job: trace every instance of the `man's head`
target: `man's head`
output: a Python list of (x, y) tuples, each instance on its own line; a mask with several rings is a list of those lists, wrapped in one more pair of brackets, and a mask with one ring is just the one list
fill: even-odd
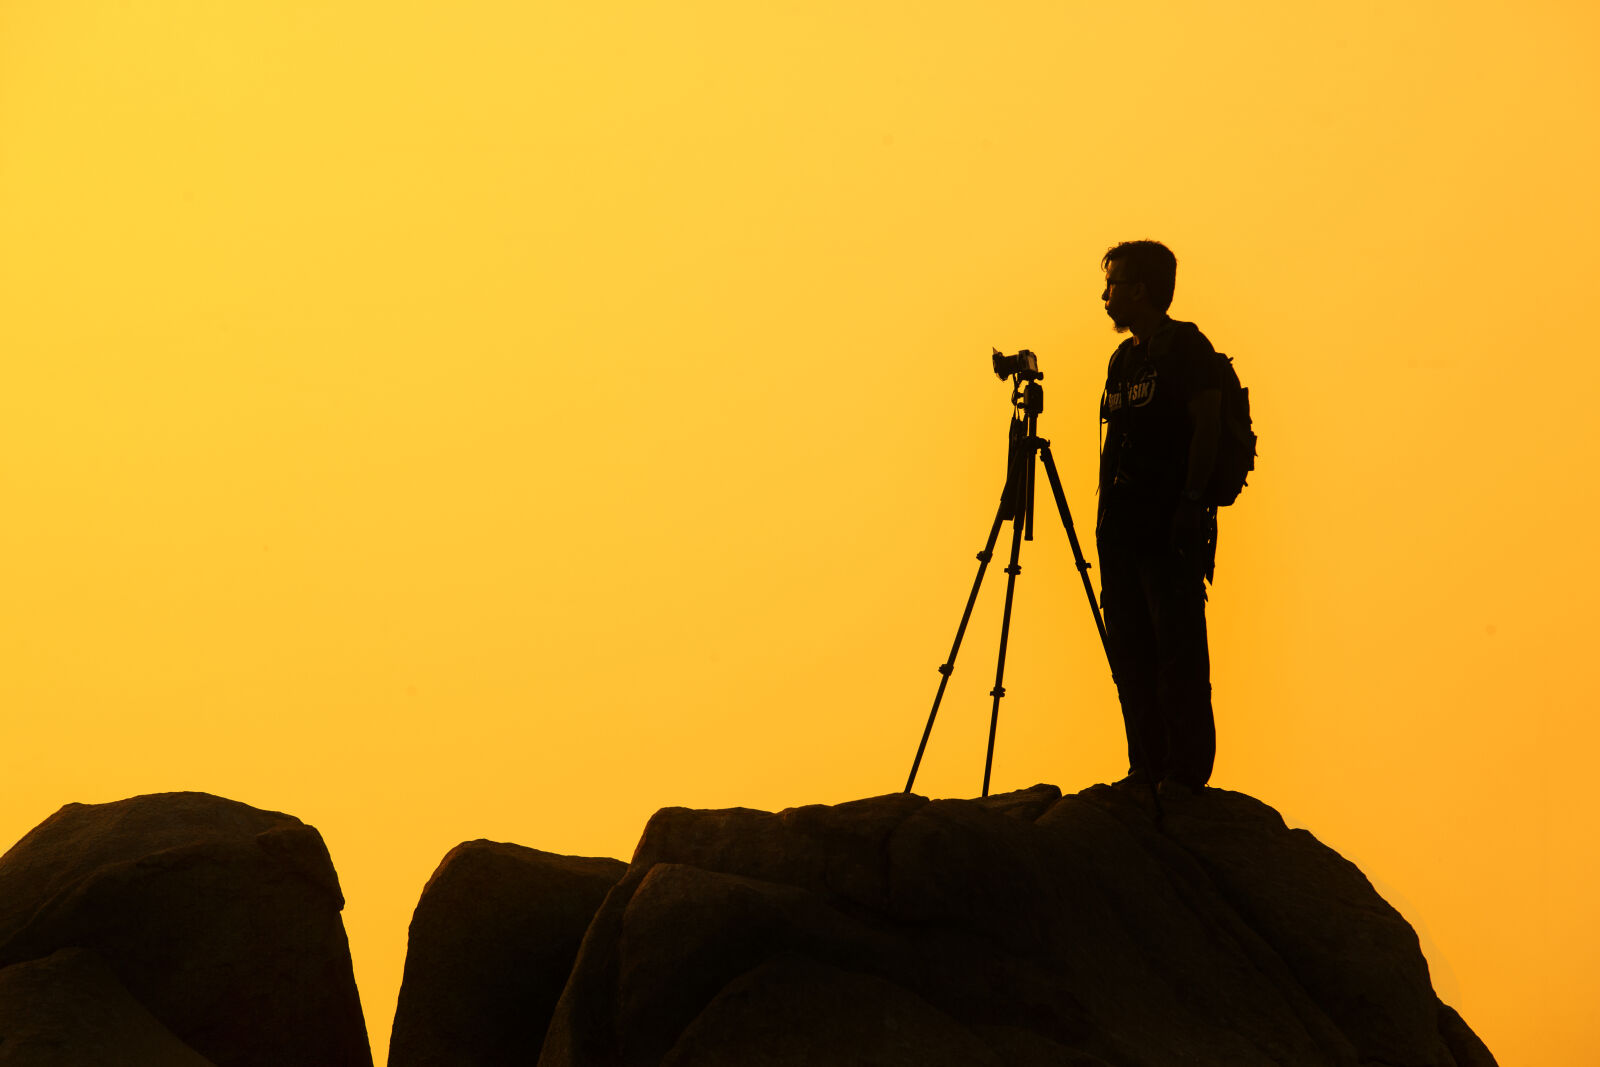
[(1142, 318), (1163, 316), (1171, 304), (1175, 287), (1176, 259), (1172, 252), (1159, 242), (1143, 240), (1122, 243), (1108, 250), (1102, 258), (1102, 267), (1106, 275), (1106, 285), (1101, 297), (1118, 333), (1126, 331)]

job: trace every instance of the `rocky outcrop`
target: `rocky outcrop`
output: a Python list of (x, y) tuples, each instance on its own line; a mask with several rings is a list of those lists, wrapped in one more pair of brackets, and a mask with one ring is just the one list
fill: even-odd
[(327, 850), (316, 830), (294, 818), (201, 793), (166, 793), (97, 805), (67, 804), (0, 857), (0, 968), (29, 964), (69, 947), (88, 948), (108, 966), (117, 983), (172, 1035), (217, 1067), (278, 1067), (290, 1063), (337, 1067), (370, 1067), (371, 1059), (340, 913), (344, 901)]
[(1150, 794), (1097, 786), (1071, 797), (1044, 786), (981, 801), (931, 800), (904, 794), (782, 811), (664, 809), (651, 819), (627, 873), (595, 915), (548, 1032), (540, 1067), (592, 1065), (972, 1064), (1164, 1067), (1171, 1064), (1484, 1067), (1494, 1061), (1455, 1013), (1437, 1002), (1415, 934), (1351, 864), (1250, 797), (1214, 789), (1159, 810)]
[(461, 844), (447, 854), (425, 887), (411, 923), (404, 975), (395, 1017), (388, 1063), (392, 1067), (497, 1067), (508, 1064), (532, 1064), (537, 1058), (549, 1020), (570, 972), (586, 928), (607, 893), (627, 870), (619, 860), (560, 856), (517, 845), (478, 840)]
[(129, 994), (106, 963), (88, 949), (63, 949), (45, 958), (0, 969), (0, 1067), (75, 1067), (114, 1063), (121, 1067), (212, 1067), (212, 1063), (184, 1044)]
[[(1170, 1067), (1494, 1067), (1494, 1058), (1457, 1013), (1437, 1000), (1415, 934), (1354, 866), (1256, 800), (1217, 789), (1157, 806), (1153, 793), (1097, 785), (1070, 797), (1043, 786), (980, 800), (933, 800), (902, 794), (780, 811), (662, 809), (649, 823), (631, 862), (556, 856), (515, 845), (470, 841), (447, 854), (418, 902), (395, 1027), (390, 1067), (530, 1063), (551, 1067), (770, 1067), (844, 1063), (894, 1067)], [(175, 793), (63, 808), (0, 858), (0, 1067), (109, 1063), (171, 1067), (371, 1066), (342, 923), (340, 886), (319, 834), (296, 819), (203, 794)]]

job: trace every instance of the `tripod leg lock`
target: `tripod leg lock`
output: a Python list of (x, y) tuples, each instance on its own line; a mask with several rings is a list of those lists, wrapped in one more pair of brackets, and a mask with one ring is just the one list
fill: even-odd
[(1019, 575), (1021, 570), (1020, 564), (1013, 564), (1005, 568), (1004, 573), (1014, 576)]
[(976, 559), (986, 564), (992, 560), (993, 556), (992, 551), (985, 550), (979, 552), (976, 557)]
[(1006, 694), (1003, 686), (997, 686), (995, 689), (991, 690), (990, 695), (997, 698), (1003, 698)]
[(941, 664), (938, 668), (938, 673), (948, 678), (953, 673), (953, 664), (948, 662)]

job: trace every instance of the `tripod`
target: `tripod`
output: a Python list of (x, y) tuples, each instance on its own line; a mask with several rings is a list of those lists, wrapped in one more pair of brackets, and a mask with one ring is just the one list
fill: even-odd
[[(1012, 539), (999, 649), (983, 782), (983, 796), (988, 796), (1000, 700), (1005, 694), (1003, 682), (1012, 608), (1022, 540), (1032, 540), (1036, 455), (1042, 460), (1109, 663), (1110, 655), (1101, 611), (1088, 576), (1089, 565), (1083, 555), (1048, 441), (1037, 436), (1037, 422), (1043, 407), (1042, 373), (1023, 364), (1013, 374), (1012, 416), (1010, 421), (1007, 474), (998, 510), (983, 550), (977, 556), (980, 564), (948, 658), (938, 669), (942, 677), (904, 791), (910, 794), (968, 624), (1003, 522), (1012, 522)], [(1001, 365), (998, 351), (995, 365)]]

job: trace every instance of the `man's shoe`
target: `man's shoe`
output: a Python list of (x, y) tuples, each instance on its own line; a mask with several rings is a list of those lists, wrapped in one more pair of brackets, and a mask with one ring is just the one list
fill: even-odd
[(1126, 790), (1143, 790), (1152, 788), (1155, 784), (1154, 780), (1147, 774), (1143, 772), (1130, 772), (1127, 776), (1113, 783), (1111, 787)]

